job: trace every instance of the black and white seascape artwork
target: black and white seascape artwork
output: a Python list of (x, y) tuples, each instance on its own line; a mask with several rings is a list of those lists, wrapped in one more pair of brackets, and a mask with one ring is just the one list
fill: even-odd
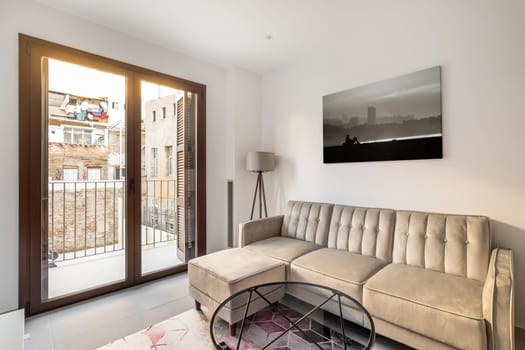
[(441, 67), (437, 66), (401, 76), (328, 95), (323, 97), (323, 121), (324, 163), (376, 161), (442, 158), (442, 123), (441, 100)]

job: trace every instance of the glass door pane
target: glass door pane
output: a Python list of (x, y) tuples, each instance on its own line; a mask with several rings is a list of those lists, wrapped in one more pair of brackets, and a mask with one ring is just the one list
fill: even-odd
[(177, 128), (177, 114), (183, 110), (185, 92), (151, 82), (141, 81), (141, 204), (142, 214), (141, 229), (142, 275), (171, 268), (185, 263), (177, 254), (177, 246), (178, 242), (177, 229), (177, 136), (183, 130)]
[(126, 92), (126, 77), (67, 62), (45, 58), (43, 62), (44, 80), (44, 131), (48, 136), (42, 149), (44, 162), (42, 167), (43, 197), (48, 199), (44, 209), (47, 222), (42, 241), (42, 301), (48, 300), (126, 280), (125, 208), (126, 204), (126, 190), (124, 178), (126, 173), (126, 114), (125, 110)]

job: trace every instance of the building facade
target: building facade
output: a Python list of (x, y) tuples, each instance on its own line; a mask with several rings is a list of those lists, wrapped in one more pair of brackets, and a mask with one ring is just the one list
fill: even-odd
[(145, 102), (142, 124), (142, 160), (142, 197), (143, 223), (148, 226), (157, 228), (170, 234), (175, 234), (176, 190), (176, 167), (177, 127), (177, 111), (183, 106), (183, 94), (178, 92), (174, 94)]

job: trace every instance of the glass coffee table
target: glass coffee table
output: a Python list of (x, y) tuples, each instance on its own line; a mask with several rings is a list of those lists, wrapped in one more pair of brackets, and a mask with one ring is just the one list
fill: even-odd
[[(225, 350), (286, 349), (344, 349), (353, 350), (370, 349), (375, 341), (375, 330), (373, 321), (369, 313), (357, 300), (338, 290), (325, 286), (303, 282), (273, 282), (250, 287), (234, 294), (219, 305), (212, 316), (210, 324), (210, 335), (217, 349)], [(219, 316), (222, 308), (228, 308), (233, 305), (240, 305), (244, 317), (232, 327)], [(275, 287), (283, 287), (286, 293), (284, 298), (272, 304), (261, 291)], [(255, 303), (259, 305), (254, 311), (253, 307)], [(265, 303), (261, 309), (261, 302)]]

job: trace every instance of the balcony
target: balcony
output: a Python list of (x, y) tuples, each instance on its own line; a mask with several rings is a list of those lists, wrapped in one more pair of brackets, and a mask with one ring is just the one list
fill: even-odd
[[(48, 188), (48, 250), (47, 298), (52, 298), (120, 281), (125, 279), (125, 210), (124, 205), (125, 189), (123, 180), (107, 181), (50, 181)], [(148, 273), (184, 263), (177, 258), (176, 235), (174, 231), (175, 209), (175, 199), (173, 193), (175, 185), (173, 180), (143, 180), (141, 240), (142, 244), (142, 273)]]

